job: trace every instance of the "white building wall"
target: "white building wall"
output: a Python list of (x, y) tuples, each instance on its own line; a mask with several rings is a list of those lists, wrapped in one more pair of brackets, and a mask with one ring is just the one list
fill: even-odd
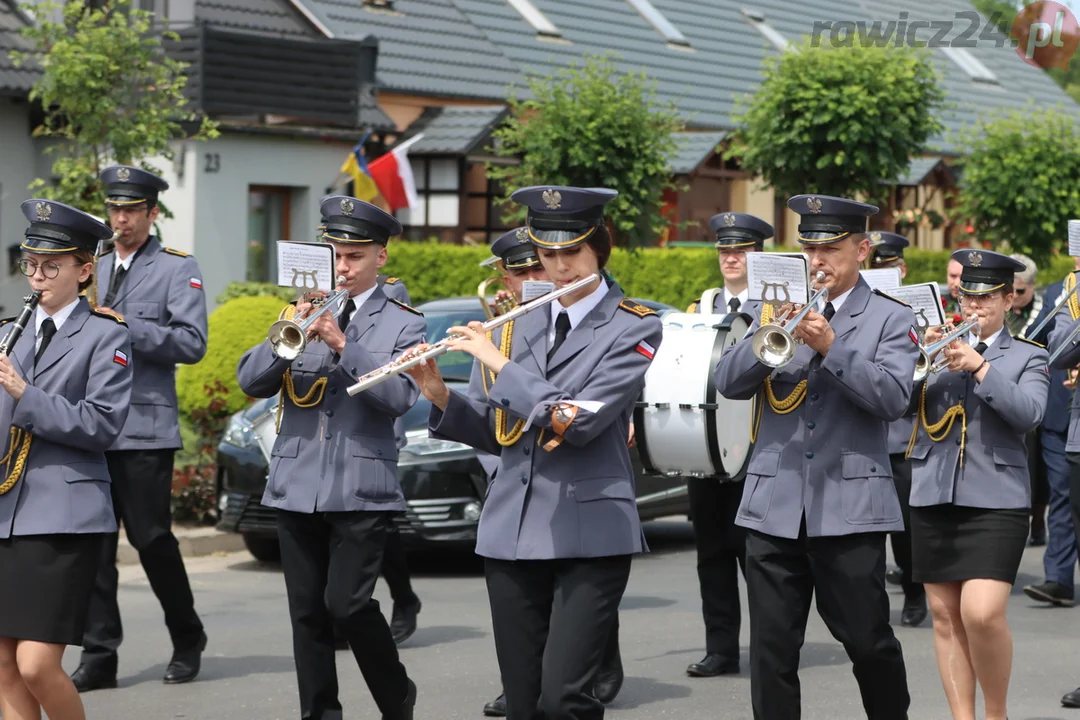
[(2, 244), (0, 252), (0, 312), (5, 316), (17, 314), (23, 305), (22, 298), (29, 290), (26, 279), (8, 264), (8, 247), (21, 244), (27, 225), (20, 208), (21, 203), (30, 197), (28, 186), (34, 178), (37, 164), (35, 142), (31, 139), (27, 104), (0, 98), (0, 237)]

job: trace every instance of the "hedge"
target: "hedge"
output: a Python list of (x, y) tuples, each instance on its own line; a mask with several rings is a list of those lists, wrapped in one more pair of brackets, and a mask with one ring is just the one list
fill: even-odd
[(178, 371), (177, 386), (180, 413), (189, 414), (193, 409), (205, 407), (207, 402), (205, 387), (219, 380), (225, 384), (229, 391), (226, 401), (229, 413), (240, 410), (248, 404), (248, 396), (240, 390), (236, 377), (237, 365), (244, 352), (265, 340), (270, 326), (278, 317), (283, 307), (282, 299), (267, 296), (235, 297), (212, 312), (208, 320), (209, 337), (207, 354), (198, 364), (182, 366)]

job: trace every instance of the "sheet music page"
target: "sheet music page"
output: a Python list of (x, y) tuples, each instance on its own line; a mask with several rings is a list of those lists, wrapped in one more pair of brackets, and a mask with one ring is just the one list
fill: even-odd
[(277, 241), (278, 285), (284, 287), (294, 287), (301, 293), (316, 290), (333, 292), (335, 288), (334, 280), (335, 254), (333, 246), (327, 243), (284, 241)]
[(746, 254), (748, 281), (748, 299), (770, 302), (806, 304), (809, 299), (809, 259), (804, 253), (751, 252)]
[(1068, 220), (1068, 237), (1069, 255), (1075, 257), (1080, 257), (1080, 220)]
[(929, 326), (939, 326), (945, 323), (944, 311), (942, 306), (939, 286), (934, 282), (929, 282), (892, 288), (882, 291), (909, 304), (916, 315), (916, 329), (921, 333)]
[(891, 268), (881, 268), (860, 270), (860, 273), (872, 290), (877, 289), (888, 291), (893, 288), (901, 287), (902, 281), (900, 267), (893, 267)]

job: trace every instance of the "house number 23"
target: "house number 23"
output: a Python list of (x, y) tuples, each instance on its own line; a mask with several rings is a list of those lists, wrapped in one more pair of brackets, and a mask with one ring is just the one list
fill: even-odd
[(205, 153), (204, 157), (205, 159), (205, 165), (204, 169), (206, 173), (216, 173), (220, 172), (220, 155), (216, 153)]

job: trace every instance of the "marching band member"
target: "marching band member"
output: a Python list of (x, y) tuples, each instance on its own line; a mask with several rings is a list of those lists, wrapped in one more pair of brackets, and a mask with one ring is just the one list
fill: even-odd
[[(654, 312), (625, 299), (620, 288), (601, 277), (586, 287), (497, 329), (490, 341), (475, 323), (451, 331), (464, 337), (450, 343), (451, 349), (469, 352), (480, 362), (486, 394), (449, 392), (432, 360), (410, 370), (433, 407), (429, 424), (434, 436), (462, 442), (501, 458), (478, 524), (477, 553), (483, 555), (497, 651), (509, 719), (528, 720), (536, 717), (594, 719), (604, 717), (604, 705), (591, 693), (629, 576), (632, 556), (647, 550), (635, 502), (634, 478), (627, 445), (630, 412), (643, 386), (645, 373), (662, 338), (662, 325)], [(602, 209), (617, 193), (597, 188), (535, 187), (516, 190), (511, 199), (528, 206), (528, 234), (550, 279), (561, 287), (603, 270), (612, 249)]]
[[(386, 243), (402, 229), (397, 220), (371, 204), (344, 196), (325, 197), (321, 208), (328, 223), (322, 239), (336, 248), (336, 275), (344, 277), (349, 296), (337, 320), (327, 311), (309, 329), (322, 343), (310, 343), (292, 363), (276, 357), (267, 341), (245, 353), (238, 366), (240, 388), (253, 397), (269, 397), (283, 391), (281, 421), (263, 504), (278, 509), (278, 532), (291, 619), (302, 716), (314, 720), (341, 719), (332, 630), (336, 627), (345, 637), (384, 720), (412, 720), (417, 688), (405, 672), (388, 624), (372, 594), (382, 563), (385, 539), (392, 513), (404, 511), (405, 503), (396, 475), (397, 450), (393, 423), (415, 403), (418, 393), (413, 380), (399, 376), (352, 399), (344, 390), (363, 374), (382, 366), (422, 340), (426, 326), (419, 312), (389, 299), (377, 285), (376, 274), (386, 261)], [(312, 305), (306, 300), (297, 304), (297, 315), (307, 315)]]
[[(502, 272), (502, 279), (508, 290), (497, 293), (497, 299), (501, 299), (501, 293), (509, 292), (518, 303), (522, 302), (523, 283), (527, 281), (549, 281), (548, 276), (537, 255), (535, 245), (530, 241), (527, 227), (520, 227), (502, 234), (491, 246), (491, 251), (498, 260), (497, 265)], [(608, 640), (592, 692), (605, 706), (613, 702), (621, 687), (624, 677), (618, 639), (618, 614)], [(489, 483), (493, 482), (499, 463), (499, 457), (477, 450), (477, 456), (488, 475)], [(491, 717), (504, 717), (506, 713), (505, 693), (501, 693), (497, 698), (484, 706), (484, 715)], [(484, 391), (478, 363), (470, 379), (470, 393), (477, 396)]]
[[(858, 271), (869, 250), (865, 224), (876, 206), (826, 196), (802, 195), (789, 199), (788, 206), (801, 215), (798, 237), (810, 259), (810, 277), (824, 271), (828, 302), (821, 313), (812, 310), (790, 333), (801, 340), (790, 363), (775, 369), (757, 360), (751, 333), (724, 353), (713, 375), (719, 392), (731, 399), (748, 400), (762, 392), (759, 427), (736, 523), (748, 529), (746, 570), (751, 626), (751, 687), (754, 718), (796, 720), (801, 716), (799, 657), (812, 597), (816, 594), (819, 614), (850, 656), (868, 718), (906, 718), (910, 701), (902, 652), (889, 621), (889, 603), (884, 584), (884, 533), (902, 529), (901, 512), (888, 461), (887, 424), (901, 417), (908, 407), (918, 350), (912, 310), (869, 287)], [(751, 330), (770, 320), (767, 305)]]
[[(740, 669), (739, 643), (741, 619), (738, 579), (740, 568), (745, 576), (746, 529), (734, 523), (744, 487), (742, 477), (735, 482), (722, 482), (714, 478), (691, 478), (686, 478), (697, 552), (697, 566), (706, 636), (706, 655), (701, 661), (691, 664), (686, 671), (689, 676), (708, 677), (739, 673)], [(702, 308), (702, 301), (691, 303), (686, 312), (711, 312), (717, 314), (742, 311), (758, 321), (762, 302), (749, 299), (746, 253), (763, 251), (765, 241), (774, 235), (771, 225), (752, 215), (732, 212), (715, 215), (709, 220), (709, 228), (715, 233), (720, 269), (724, 278), (723, 290), (715, 293), (711, 308)]]
[[(889, 534), (894, 557), (900, 569), (899, 583), (904, 591), (904, 603), (901, 615), (901, 624), (910, 627), (917, 627), (925, 621), (928, 611), (924, 588), (912, 580), (910, 517), (911, 467), (906, 453), (915, 422), (915, 415), (913, 410), (889, 425), (887, 444), (893, 478), (901, 508), (905, 530)], [(874, 246), (871, 251), (870, 269), (898, 267), (901, 279), (906, 278), (906, 263), (904, 259), (904, 248), (909, 245), (908, 238), (896, 233), (876, 231), (870, 234)]]
[[(1006, 617), (1008, 601), (1027, 540), (1031, 495), (1024, 436), (1039, 424), (1045, 410), (1048, 387), (1047, 353), (1041, 345), (1013, 337), (1003, 325), (1013, 299), (1013, 276), (1024, 269), (1023, 263), (991, 251), (959, 250), (952, 255), (963, 267), (960, 286), (961, 312), (979, 317), (978, 331), (942, 350), (950, 372), (929, 376), (921, 385), (919, 425), (926, 435), (912, 435), (910, 456), (912, 464), (911, 524), (914, 580), (924, 583), (932, 613), (939, 672), (954, 719), (975, 720), (975, 681), (983, 688), (987, 720), (1004, 720), (1012, 658), (1012, 640)], [(933, 343), (941, 338), (941, 332), (927, 331), (926, 342)]]
[(0, 711), (6, 720), (41, 718), (43, 710), (52, 720), (84, 720), (85, 712), (77, 690), (61, 666), (65, 646), (81, 643), (98, 563), (108, 534), (117, 532), (105, 453), (120, 435), (130, 408), (132, 373), (129, 331), (118, 315), (92, 310), (79, 293), (91, 284), (97, 243), (113, 236), (110, 228), (77, 209), (49, 200), (27, 200), (21, 207), (29, 223), (19, 266), (34, 291), (41, 291), (39, 304), (9, 356), (0, 353), (0, 423), (9, 430), (0, 489), (0, 659)]
[[(125, 427), (107, 455), (114, 508), (162, 609), (174, 650), (162, 681), (170, 685), (196, 679), (207, 639), (198, 614), (177, 539), (172, 531), (171, 505), (174, 456), (181, 443), (175, 377), (177, 364), (194, 364), (205, 356), (207, 345), (207, 309), (200, 268), (192, 255), (163, 246), (151, 230), (159, 215), (158, 196), (169, 187), (161, 178), (135, 167), (115, 166), (102, 170), (110, 227), (118, 234), (114, 249), (98, 260), (97, 307), (118, 311), (129, 324), (133, 356), (132, 406)], [(123, 639), (116, 564), (118, 535), (107, 539), (90, 605), (79, 668), (71, 676), (80, 692), (116, 687), (119, 647)]]

